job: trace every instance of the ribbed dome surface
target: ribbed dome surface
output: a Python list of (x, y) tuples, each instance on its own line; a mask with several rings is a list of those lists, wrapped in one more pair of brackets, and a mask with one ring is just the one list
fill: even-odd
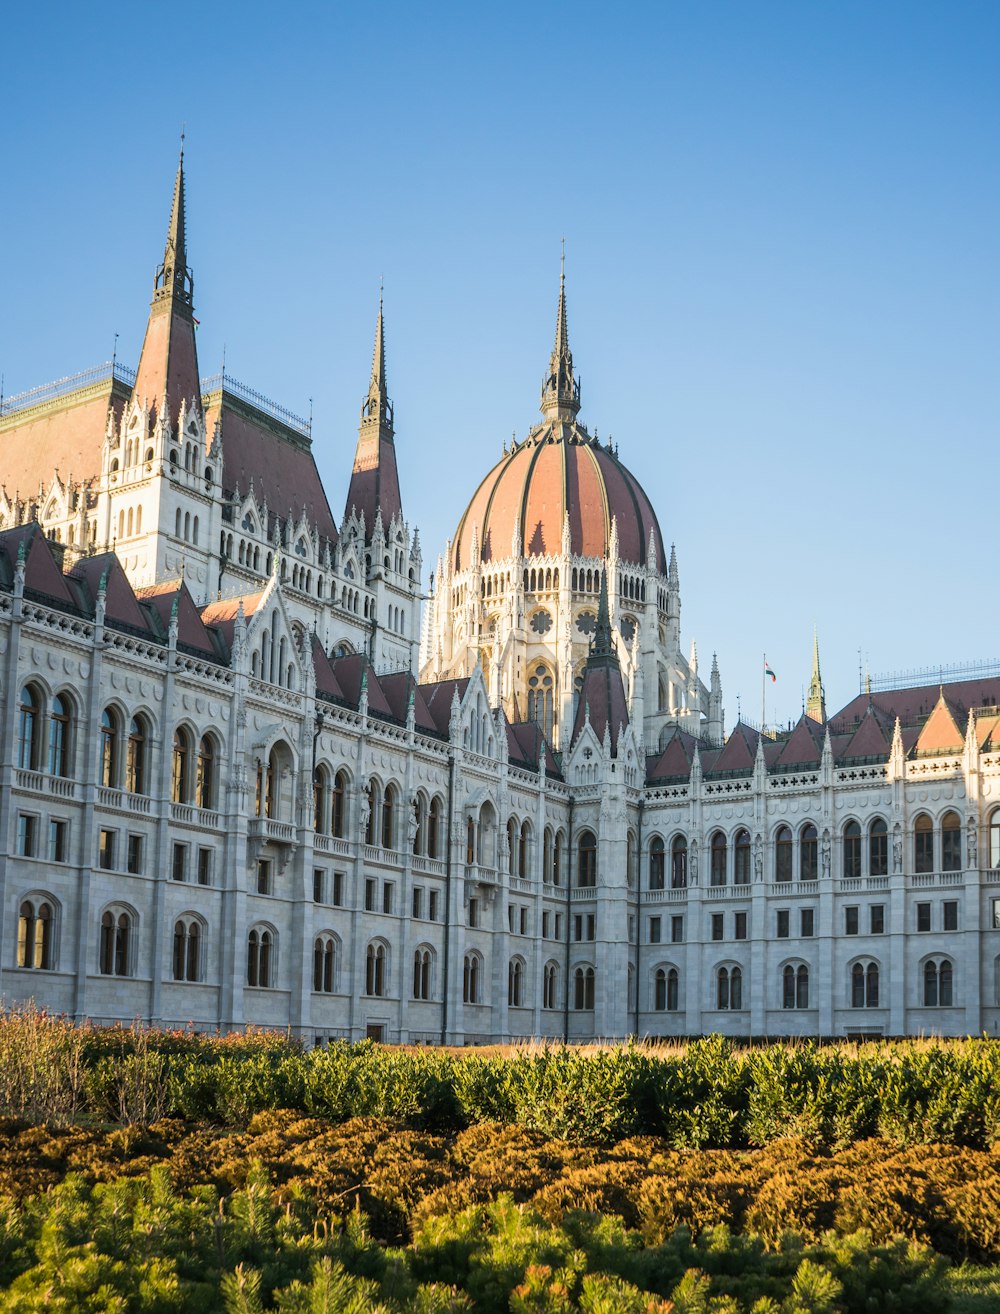
[(600, 446), (574, 421), (551, 420), (532, 432), (528, 439), (502, 458), (480, 484), (458, 526), (453, 542), (453, 569), (459, 571), (470, 568), (474, 534), (483, 563), (509, 557), (516, 527), (519, 551), (527, 556), (557, 554), (561, 551), (564, 516), (568, 512), (572, 554), (603, 558), (609, 550), (612, 517), (616, 517), (620, 560), (638, 565), (645, 564), (651, 528), (655, 536), (658, 569), (665, 574), (667, 569), (662, 535), (652, 506), (636, 479), (607, 447)]

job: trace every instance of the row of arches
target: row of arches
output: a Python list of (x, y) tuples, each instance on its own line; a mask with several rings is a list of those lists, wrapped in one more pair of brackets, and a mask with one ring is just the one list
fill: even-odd
[(175, 514), (175, 537), (191, 544), (197, 547), (199, 540), (199, 517), (196, 513), (193, 517), (189, 511), (184, 512), (178, 507)]
[[(119, 511), (118, 520), (118, 532), (116, 536), (120, 539), (129, 538), (142, 534), (142, 507), (140, 503), (136, 508), (128, 507), (127, 512), (124, 508)], [(69, 542), (72, 546), (72, 537)]]

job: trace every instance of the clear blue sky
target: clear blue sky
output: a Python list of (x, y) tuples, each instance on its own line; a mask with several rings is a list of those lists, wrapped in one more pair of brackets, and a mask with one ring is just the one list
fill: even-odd
[(583, 420), (614, 440), (651, 497), (680, 561), (685, 643), (695, 637), (703, 664), (718, 650), (730, 725), (741, 693), (744, 711), (759, 718), (761, 652), (779, 672), (767, 716), (797, 716), (816, 623), (830, 704), (857, 692), (859, 647), (873, 671), (1000, 656), (1000, 612), (995, 601), (1000, 273), (1000, 7), (994, 3), (429, 4), (7, 6), (2, 21), (3, 206), (0, 210), (0, 364), (9, 394), (108, 358), (116, 330), (122, 359), (135, 363), (165, 229), (180, 125), (186, 119), (189, 240), (203, 374), (217, 371), (225, 343), (228, 372), (302, 414), (313, 398), (317, 455), (336, 515), (341, 513), (370, 361), (379, 276), (385, 275), (389, 375), (405, 508), (431, 565), (504, 440), (532, 425), (554, 325), (560, 237), (566, 235), (571, 344), (583, 385)]

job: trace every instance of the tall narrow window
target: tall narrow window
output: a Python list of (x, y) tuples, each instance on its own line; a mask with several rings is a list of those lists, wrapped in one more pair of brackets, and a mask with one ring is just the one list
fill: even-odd
[(130, 958), (132, 923), (130, 915), (125, 911), (109, 909), (102, 916), (99, 961), (100, 972), (105, 975), (130, 976)]
[(593, 967), (578, 967), (574, 974), (574, 1005), (577, 1010), (588, 1011), (594, 1009), (595, 991), (595, 973)]
[(366, 995), (380, 997), (386, 993), (386, 949), (381, 943), (373, 943), (368, 946), (366, 953)]
[(342, 838), (345, 834), (345, 820), (347, 777), (345, 771), (341, 770), (336, 773), (332, 795), (331, 820), (331, 830), (333, 835)]
[(106, 788), (118, 788), (118, 718), (113, 709), (107, 708), (102, 712), (100, 734), (100, 783)]
[(594, 833), (588, 829), (583, 831), (580, 836), (578, 852), (578, 887), (595, 887), (597, 874), (597, 842)]
[(477, 954), (467, 954), (464, 960), (463, 983), (463, 1002), (474, 1004), (479, 1002), (479, 959)]
[(920, 814), (914, 821), (914, 871), (919, 874), (934, 872), (934, 846), (933, 825), (930, 817), (926, 814)]
[(431, 951), (426, 948), (418, 948), (414, 953), (413, 974), (413, 999), (418, 1000), (430, 1000), (431, 958)]
[(816, 826), (808, 822), (802, 829), (800, 837), (800, 879), (804, 881), (814, 880), (818, 879), (818, 840)]
[(200, 963), (201, 929), (197, 919), (184, 917), (177, 920), (174, 929), (173, 952), (173, 980), (178, 981), (187, 981), (192, 982), (200, 980)]
[(788, 826), (781, 826), (778, 830), (775, 837), (775, 881), (779, 883), (791, 882), (793, 875), (793, 846), (791, 830)]
[(671, 847), (671, 887), (675, 889), (686, 888), (687, 884), (687, 841), (684, 836), (679, 835), (674, 838)]
[(174, 732), (173, 745), (171, 789), (172, 802), (182, 804), (189, 803), (190, 740), (186, 730), (180, 727)]
[(556, 989), (557, 981), (557, 967), (555, 963), (550, 962), (545, 965), (543, 972), (543, 988), (542, 1007), (546, 1010), (551, 1010), (557, 1007)]
[(207, 810), (215, 807), (215, 787), (216, 755), (212, 736), (206, 735), (200, 739), (198, 750), (196, 788), (196, 800), (198, 807)]
[(331, 993), (335, 990), (336, 967), (336, 943), (332, 935), (321, 935), (314, 941), (313, 990), (318, 993)]
[(749, 831), (742, 828), (737, 834), (734, 847), (734, 883), (740, 885), (750, 883), (751, 854), (751, 841)]
[(942, 819), (942, 871), (956, 871), (961, 870), (962, 862), (961, 823), (958, 813), (952, 810), (947, 812)]
[(528, 719), (538, 723), (547, 739), (551, 742), (553, 737), (554, 711), (554, 683), (552, 674), (544, 664), (537, 664), (528, 678)]
[(32, 686), (26, 684), (21, 691), (18, 720), (17, 766), (22, 769), (37, 769), (39, 756), (38, 747), (40, 704), (39, 696)]
[(130, 721), (127, 749), (126, 766), (126, 788), (130, 793), (141, 795), (147, 793), (147, 737), (144, 722), (137, 716)]
[(869, 875), (874, 876), (883, 876), (888, 874), (888, 840), (887, 823), (881, 818), (876, 818), (871, 824), (869, 831)]
[(48, 769), (50, 776), (67, 777), (70, 773), (70, 724), (71, 718), (70, 705), (65, 695), (57, 694), (52, 701), (49, 724)]
[(725, 833), (717, 831), (712, 835), (710, 850), (710, 881), (712, 886), (724, 886), (727, 882), (727, 845)]
[(20, 905), (18, 925), (17, 967), (48, 971), (53, 966), (52, 947), (53, 912), (50, 904), (46, 900), (37, 904), (32, 900), (26, 900)]
[(508, 975), (508, 1006), (513, 1007), (523, 1007), (524, 963), (518, 958), (510, 960)]
[(248, 937), (248, 951), (247, 982), (250, 987), (268, 988), (272, 987), (272, 961), (273, 939), (272, 933), (268, 928), (251, 928)]
[(662, 838), (655, 836), (650, 843), (649, 858), (649, 890), (663, 890), (665, 883), (665, 846)]
[(386, 788), (382, 806), (381, 829), (381, 839), (382, 847), (389, 849), (394, 849), (395, 827), (396, 793), (395, 787), (390, 784)]
[(843, 874), (845, 878), (859, 878), (861, 874), (861, 830), (858, 821), (851, 820), (846, 823), (843, 832)]
[(433, 859), (439, 859), (441, 855), (440, 849), (441, 843), (443, 806), (440, 797), (434, 797), (431, 802), (427, 817), (427, 833), (426, 850), (427, 856)]

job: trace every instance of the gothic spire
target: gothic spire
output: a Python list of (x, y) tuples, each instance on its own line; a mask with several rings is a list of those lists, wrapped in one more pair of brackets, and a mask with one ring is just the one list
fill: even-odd
[(201, 413), (201, 395), (193, 311), (193, 277), (187, 264), (184, 165), (182, 149), (177, 169), (163, 260), (157, 269), (149, 317), (133, 391), (133, 398), (150, 406), (150, 423), (155, 422), (161, 405), (166, 404), (167, 414), (163, 417), (176, 426), (183, 403), (188, 418)]
[(366, 541), (370, 542), (380, 512), (382, 526), (387, 531), (390, 524), (402, 515), (398, 475), (394, 445), (393, 406), (387, 395), (383, 297), (380, 289), (371, 374), (368, 392), (362, 407), (357, 447), (345, 510), (345, 518), (349, 518), (353, 509), (364, 517)]
[(811, 679), (806, 707), (806, 714), (809, 718), (822, 724), (826, 721), (825, 695), (821, 675), (817, 632), (814, 628), (814, 637)]
[(617, 665), (617, 658), (613, 647), (609, 608), (607, 577), (607, 566), (601, 571), (601, 584), (596, 625), (590, 651), (590, 658), (612, 658)]
[(563, 248), (554, 348), (550, 356), (549, 371), (543, 384), (540, 408), (544, 417), (550, 420), (572, 421), (580, 410), (580, 383), (574, 376), (572, 355), (569, 347), (565, 289), (565, 253)]

